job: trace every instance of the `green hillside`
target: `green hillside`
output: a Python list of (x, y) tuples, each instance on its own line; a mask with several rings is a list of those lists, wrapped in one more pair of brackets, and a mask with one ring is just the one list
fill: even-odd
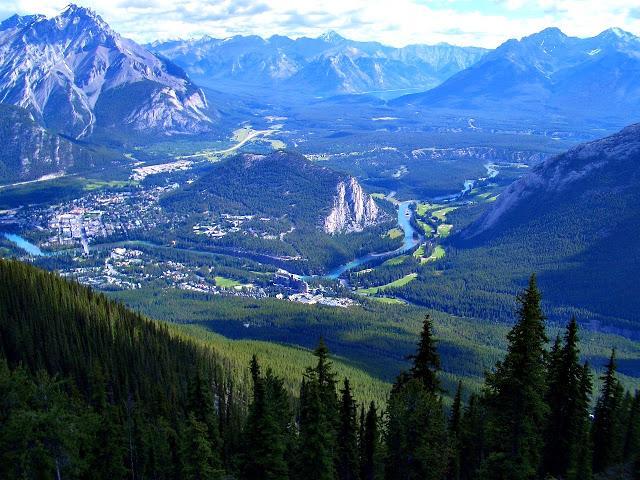
[[(513, 309), (513, 295), (520, 289), (529, 272), (537, 271), (541, 287), (545, 294), (545, 309), (552, 319), (558, 321), (574, 313), (582, 323), (596, 329), (640, 338), (640, 298), (637, 294), (637, 273), (640, 269), (640, 253), (636, 235), (640, 228), (640, 197), (637, 186), (640, 180), (640, 126), (634, 125), (613, 136), (577, 147), (540, 165), (504, 191), (496, 202), (481, 217), (445, 243), (447, 256), (436, 263), (422, 267), (416, 280), (392, 293), (405, 299), (453, 314), (505, 321)], [(466, 217), (476, 207), (470, 206), (451, 213), (447, 219), (456, 223), (467, 223)]]

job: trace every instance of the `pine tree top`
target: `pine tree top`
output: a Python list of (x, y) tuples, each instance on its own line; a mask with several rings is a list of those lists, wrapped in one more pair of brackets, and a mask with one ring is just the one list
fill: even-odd
[(427, 389), (432, 393), (437, 393), (441, 391), (440, 384), (437, 374), (441, 366), (440, 357), (437, 351), (436, 341), (433, 334), (433, 326), (429, 315), (425, 315), (423, 326), (418, 346), (418, 352), (408, 358), (414, 361), (410, 371), (412, 378), (421, 380)]

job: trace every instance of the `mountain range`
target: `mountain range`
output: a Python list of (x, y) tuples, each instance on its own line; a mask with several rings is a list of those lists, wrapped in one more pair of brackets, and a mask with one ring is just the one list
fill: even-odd
[(476, 112), (495, 113), (508, 117), (562, 119), (566, 122), (575, 122), (584, 119), (596, 120), (602, 124), (621, 126), (638, 120), (637, 113), (640, 103), (640, 38), (616, 28), (609, 29), (592, 38), (569, 37), (556, 28), (550, 28), (518, 40), (512, 39), (485, 55), (475, 64), (451, 77), (438, 86), (426, 92), (404, 96), (391, 102), (396, 106)]
[(204, 92), (190, 81), (182, 69), (113, 31), (94, 11), (70, 4), (60, 15), (50, 18), (39, 15), (21, 16), (15, 15), (0, 23), (0, 102), (24, 108), (46, 127), (74, 138), (84, 138), (99, 130), (134, 132), (140, 134), (164, 134), (195, 133), (211, 130), (217, 113), (208, 104)]
[(175, 62), (185, 69), (189, 75), (201, 84), (215, 88), (222, 86), (276, 88), (316, 95), (355, 94), (375, 91), (410, 90), (422, 90), (434, 87), (452, 75), (472, 65), (486, 53), (485, 49), (473, 47), (459, 47), (446, 44), (431, 45), (411, 45), (401, 48), (394, 48), (375, 42), (358, 42), (347, 39), (331, 30), (317, 38), (304, 37), (293, 39), (283, 36), (273, 36), (267, 39), (256, 36), (236, 36), (224, 39), (217, 39), (206, 36), (199, 39), (155, 42), (148, 46), (151, 50)]

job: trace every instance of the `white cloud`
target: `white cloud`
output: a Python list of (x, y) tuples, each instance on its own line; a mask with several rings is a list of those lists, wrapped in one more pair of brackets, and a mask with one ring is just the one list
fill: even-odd
[[(276, 34), (295, 36), (316, 36), (332, 28), (347, 37), (359, 40), (376, 40), (388, 44), (398, 46), (414, 43), (434, 43), (444, 41), (455, 44), (494, 47), (509, 38), (525, 36), (549, 26), (557, 26), (570, 35), (591, 36), (613, 25), (636, 33), (640, 32), (640, 20), (637, 14), (637, 0), (610, 0), (606, 2), (578, 0), (488, 0), (471, 2), (467, 0), (422, 0), (324, 0), (291, 2), (287, 0), (120, 0), (83, 0), (81, 5), (93, 8), (117, 31), (140, 42), (181, 37), (195, 37), (206, 34), (216, 37), (224, 37), (237, 34), (256, 34), (266, 37)], [(63, 9), (68, 0), (59, 2), (48, 0), (3, 0), (0, 6), (0, 14), (7, 16), (15, 12), (22, 14), (35, 13), (54, 15)]]

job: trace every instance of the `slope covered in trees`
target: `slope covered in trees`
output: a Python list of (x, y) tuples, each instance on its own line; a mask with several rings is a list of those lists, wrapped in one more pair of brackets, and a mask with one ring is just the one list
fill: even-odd
[[(596, 329), (621, 333), (636, 339), (640, 334), (640, 302), (637, 292), (637, 272), (640, 267), (640, 250), (636, 241), (640, 223), (640, 197), (637, 186), (640, 179), (640, 125), (633, 125), (612, 136), (578, 146), (561, 155), (551, 157), (509, 186), (478, 220), (450, 238), (445, 244), (446, 258), (435, 264), (423, 267), (416, 280), (392, 293), (417, 303), (457, 315), (506, 320), (512, 310), (512, 297), (522, 286), (522, 280), (532, 271), (538, 272), (541, 287), (545, 290), (548, 314), (555, 322), (574, 313), (580, 322), (591, 322)], [(454, 222), (465, 213), (456, 211), (448, 219)]]
[(625, 392), (616, 375), (615, 353), (612, 353), (591, 419), (591, 371), (579, 361), (577, 322), (571, 320), (563, 337), (548, 351), (546, 327), (535, 276), (520, 297), (516, 322), (509, 333), (507, 354), (487, 376), (483, 391), (469, 395), (459, 384), (451, 409), (444, 408), (438, 348), (431, 319), (427, 316), (409, 370), (399, 374), (385, 405), (357, 403), (348, 378), (339, 378), (323, 339), (315, 350), (315, 365), (305, 370), (298, 393), (291, 397), (282, 379), (253, 356), (247, 369), (249, 385), (235, 383), (229, 364), (210, 350), (176, 334), (172, 327), (146, 319), (84, 287), (18, 262), (0, 261), (0, 474), (1, 478), (282, 479), (370, 480), (379, 479), (539, 479), (544, 478), (589, 479), (602, 474), (614, 478), (638, 478), (640, 434), (640, 393)]

